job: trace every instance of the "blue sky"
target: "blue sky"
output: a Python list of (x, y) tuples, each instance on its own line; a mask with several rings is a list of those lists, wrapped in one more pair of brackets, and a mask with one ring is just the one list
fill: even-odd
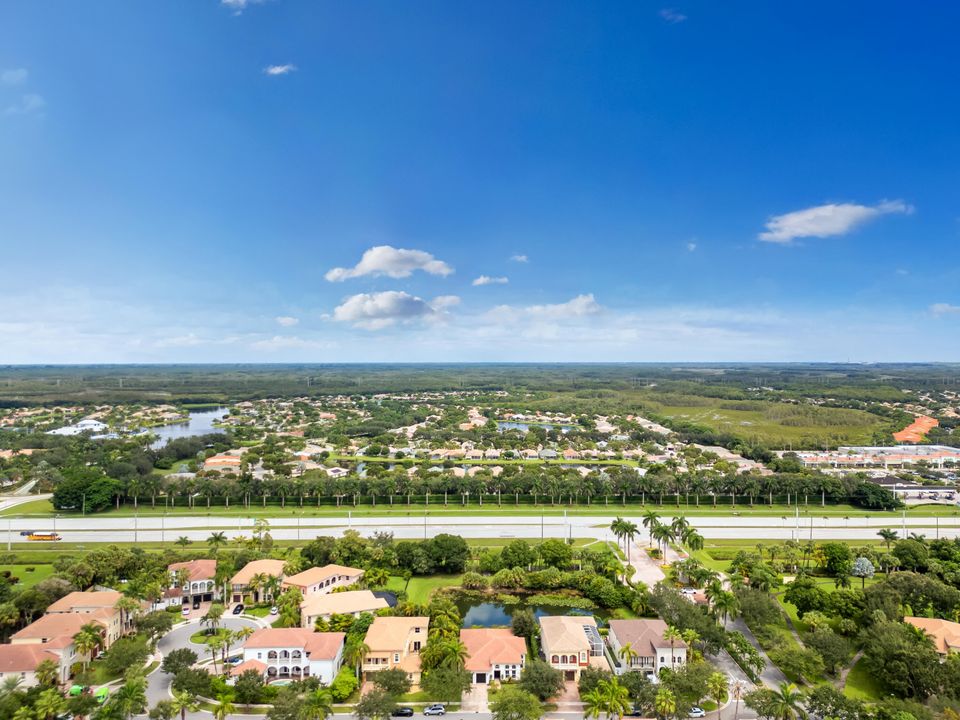
[(9, 0), (0, 6), (0, 249), (5, 270), (0, 288), (0, 362), (377, 361), (960, 360), (960, 106), (955, 38), (960, 6), (878, 2), (388, 2), (189, 0), (171, 2)]

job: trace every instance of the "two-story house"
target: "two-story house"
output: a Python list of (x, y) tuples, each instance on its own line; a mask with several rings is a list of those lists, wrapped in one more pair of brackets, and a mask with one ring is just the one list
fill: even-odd
[(170, 564), (168, 568), (170, 583), (165, 596), (171, 600), (170, 604), (174, 604), (176, 600), (185, 605), (202, 602), (209, 602), (219, 598), (220, 592), (216, 585), (215, 579), (217, 567), (217, 561), (213, 559), (196, 559), (190, 561)]
[(335, 589), (353, 585), (360, 581), (364, 574), (364, 570), (333, 564), (329, 564), (322, 567), (314, 567), (287, 577), (283, 581), (283, 588), (295, 588), (299, 589), (304, 598), (314, 594), (332, 593)]
[(661, 618), (649, 619), (611, 620), (609, 626), (608, 640), (612, 653), (618, 661), (623, 672), (635, 670), (645, 673), (649, 677), (657, 676), (662, 668), (677, 669), (687, 663), (687, 644), (678, 638), (672, 642), (663, 638), (668, 628), (666, 624)]
[(58, 643), (52, 644), (0, 644), (0, 685), (9, 677), (19, 678), (23, 690), (39, 684), (36, 674), (37, 667), (43, 662), (48, 660), (57, 665), (57, 676), (59, 684), (65, 684), (69, 678), (72, 663), (78, 661), (73, 653), (72, 642), (61, 648)]
[(78, 653), (73, 638), (87, 624), (94, 624), (101, 629), (101, 635), (105, 637), (106, 629), (102, 621), (73, 613), (56, 613), (43, 616), (11, 636), (9, 645), (0, 645), (0, 667), (6, 667), (3, 677), (17, 673), (26, 684), (36, 684), (35, 671), (38, 664), (46, 659), (52, 659), (57, 664), (59, 680), (63, 684), (70, 676), (70, 669), (75, 663), (84, 661), (96, 656), (96, 651), (89, 656)]
[(82, 616), (85, 622), (96, 621), (104, 627), (104, 649), (108, 649), (118, 638), (134, 630), (132, 615), (116, 608), (117, 602), (123, 597), (122, 593), (112, 590), (80, 591), (72, 592), (50, 605), (46, 611), (47, 615), (54, 614), (76, 614)]
[(478, 628), (474, 629), (461, 629), (460, 638), (469, 653), (464, 668), (472, 675), (472, 683), (485, 684), (494, 680), (519, 680), (522, 674), (527, 651), (525, 638), (516, 636), (508, 628)]
[(376, 617), (367, 632), (364, 641), (369, 650), (361, 667), (364, 673), (372, 673), (388, 669), (399, 668), (405, 670), (409, 676), (413, 685), (419, 685), (421, 668), (419, 652), (428, 640), (429, 617), (391, 617)]
[(232, 603), (240, 603), (249, 597), (255, 602), (272, 599), (269, 587), (263, 581), (274, 578), (282, 582), (284, 578), (285, 561), (277, 559), (262, 559), (249, 562), (230, 579)]
[(595, 619), (591, 616), (569, 615), (571, 616), (544, 616), (539, 619), (541, 630), (541, 651), (547, 663), (564, 673), (565, 680), (577, 682), (583, 669), (590, 666), (609, 671), (609, 666), (604, 655), (603, 642), (596, 625)]
[(356, 590), (325, 594), (314, 594), (307, 596), (300, 606), (301, 610), (302, 627), (312, 628), (318, 620), (329, 620), (332, 615), (350, 615), (357, 617), (366, 612), (372, 613), (390, 606), (387, 601), (368, 590)]
[(306, 628), (262, 628), (250, 635), (243, 647), (243, 661), (230, 671), (235, 678), (251, 668), (262, 674), (267, 680), (286, 679), (297, 680), (308, 677), (318, 678), (322, 685), (330, 685), (341, 667), (345, 638), (345, 634), (341, 632), (318, 633)]

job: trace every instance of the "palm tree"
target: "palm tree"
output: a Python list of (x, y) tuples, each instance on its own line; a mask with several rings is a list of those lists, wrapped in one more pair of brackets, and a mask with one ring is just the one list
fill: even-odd
[(457, 637), (443, 642), (443, 659), (441, 660), (440, 667), (457, 670), (464, 670), (466, 660), (470, 655), (464, 643)]
[(225, 533), (221, 531), (217, 531), (212, 533), (207, 540), (207, 544), (213, 549), (214, 553), (218, 552), (221, 546), (227, 543), (227, 539)]
[(175, 542), (175, 543), (184, 548), (191, 544), (192, 544), (192, 540), (186, 536), (179, 536)]
[(344, 661), (354, 666), (356, 677), (359, 678), (361, 674), (361, 668), (366, 655), (370, 652), (370, 648), (360, 638), (352, 638), (346, 644), (344, 651)]
[(186, 720), (186, 714), (196, 712), (199, 708), (199, 701), (196, 695), (188, 691), (185, 690), (181, 691), (174, 691), (173, 696), (172, 705), (175, 712), (180, 714), (181, 720)]
[(99, 626), (92, 623), (87, 623), (74, 635), (73, 639), (76, 652), (83, 657), (83, 666), (85, 672), (87, 670), (92, 655), (100, 646), (102, 639)]
[(41, 720), (51, 720), (65, 711), (66, 707), (66, 700), (56, 688), (48, 688), (40, 693), (34, 705), (34, 710), (37, 717)]
[(133, 673), (114, 694), (111, 699), (111, 704), (119, 710), (122, 716), (128, 720), (134, 715), (142, 713), (147, 708), (146, 687), (147, 683), (144, 677)]
[(632, 646), (631, 642), (624, 643), (619, 652), (620, 657), (624, 662), (625, 666), (629, 669), (633, 661), (639, 654)]
[(331, 693), (328, 689), (323, 688), (319, 688), (304, 699), (299, 715), (299, 720), (324, 720), (332, 714), (333, 710), (332, 703), (333, 701)]
[(616, 678), (600, 681), (598, 687), (604, 698), (608, 718), (616, 717), (619, 720), (630, 708), (630, 693), (628, 688), (620, 684)]
[(803, 696), (795, 684), (782, 682), (774, 693), (772, 699), (773, 703), (774, 717), (778, 720), (794, 720), (797, 718), (806, 718), (806, 713), (800, 704)]
[(38, 664), (35, 670), (35, 675), (39, 684), (43, 686), (52, 686), (56, 685), (59, 679), (59, 666), (51, 659), (45, 659)]
[(606, 712), (606, 700), (598, 685), (591, 690), (581, 696), (581, 700), (584, 704), (585, 718), (598, 718), (601, 713)]
[(121, 612), (121, 623), (124, 628), (128, 627), (131, 621), (142, 608), (141, 604), (135, 599), (131, 597), (123, 596), (117, 600), (114, 607)]
[(713, 602), (714, 610), (718, 617), (722, 617), (724, 626), (729, 618), (735, 617), (739, 609), (739, 602), (736, 595), (732, 592), (728, 591), (724, 591), (716, 596)]
[(652, 546), (654, 537), (653, 536), (653, 530), (661, 524), (659, 515), (656, 511), (651, 509), (645, 512), (642, 519), (642, 525), (648, 529), (650, 546)]
[(35, 720), (34, 712), (30, 707), (26, 706), (22, 706), (16, 710), (12, 717), (12, 720)]
[(232, 696), (228, 694), (219, 694), (217, 697), (217, 704), (214, 708), (213, 713), (215, 720), (227, 720), (231, 714), (235, 712), (235, 708), (232, 702)]
[(696, 630), (689, 628), (681, 632), (681, 637), (690, 649), (691, 659), (697, 658), (700, 654), (695, 646), (701, 639), (700, 635)]
[(876, 533), (885, 543), (889, 552), (892, 543), (898, 539), (898, 532), (890, 528), (882, 528)]
[(739, 712), (739, 704), (745, 688), (745, 684), (739, 680), (735, 680), (730, 687), (733, 698), (735, 699), (735, 705), (734, 720), (738, 720)]
[(675, 655), (674, 648), (676, 643), (682, 641), (682, 634), (675, 626), (668, 626), (662, 638), (670, 643), (671, 653), (671, 670), (674, 666), (675, 662)]
[(5, 697), (19, 690), (23, 680), (18, 676), (11, 676), (4, 677), (4, 681), (0, 685), (0, 696)]
[(673, 692), (666, 688), (662, 688), (657, 691), (654, 703), (655, 711), (663, 718), (667, 718), (676, 714), (677, 708), (676, 698)]
[(718, 720), (720, 719), (721, 704), (723, 699), (726, 695), (727, 689), (727, 678), (723, 673), (715, 672), (709, 676), (707, 684), (708, 692), (715, 701)]
[(389, 581), (390, 574), (385, 568), (375, 567), (366, 571), (364, 579), (369, 587), (385, 587)]
[(664, 525), (659, 525), (652, 529), (652, 537), (657, 540), (662, 552), (662, 559), (666, 561), (667, 547), (674, 538), (674, 534), (670, 526)]

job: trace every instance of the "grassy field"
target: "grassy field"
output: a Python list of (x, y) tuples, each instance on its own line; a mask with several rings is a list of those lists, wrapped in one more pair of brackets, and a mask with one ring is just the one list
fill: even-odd
[[(48, 564), (40, 564), (32, 565), (16, 564), (14, 565), (0, 565), (0, 571), (8, 571), (14, 576), (20, 579), (20, 586), (27, 588), (32, 587), (52, 575), (54, 571), (53, 566)], [(32, 568), (32, 571), (28, 571), (27, 568)]]
[(386, 588), (392, 591), (402, 591), (406, 588), (408, 601), (419, 604), (424, 604), (428, 602), (431, 594), (436, 590), (442, 588), (459, 586), (462, 581), (462, 575), (448, 575), (444, 576), (412, 577), (408, 586), (402, 577), (392, 575)]
[(892, 423), (876, 415), (858, 410), (778, 403), (760, 400), (731, 400), (692, 395), (653, 392), (646, 396), (644, 403), (652, 413), (669, 419), (690, 422), (732, 434), (745, 439), (758, 441), (777, 447), (803, 443), (816, 445), (828, 441), (833, 444), (871, 444), (875, 432), (892, 432)]
[[(166, 508), (141, 504), (136, 511), (131, 505), (87, 516), (133, 517), (138, 516), (206, 516), (247, 518), (264, 517), (285, 517), (336, 518), (376, 516), (414, 517), (481, 516), (542, 515), (552, 517), (567, 515), (586, 516), (641, 515), (650, 509), (666, 515), (681, 513), (691, 517), (702, 516), (742, 516), (781, 517), (794, 515), (798, 506), (785, 504), (725, 505), (694, 504), (692, 496), (690, 505), (665, 496), (663, 504), (630, 502), (624, 503), (612, 495), (606, 503), (601, 499), (596, 499), (590, 504), (511, 503), (505, 495), (503, 505), (487, 502), (482, 505), (474, 502), (464, 504), (453, 498), (444, 506), (441, 497), (432, 499), (429, 505), (421, 503), (398, 503), (334, 507), (310, 505), (298, 506), (292, 498), (285, 507), (253, 505), (247, 508), (237, 505), (229, 507), (197, 505), (193, 507), (179, 506)], [(814, 497), (808, 504), (799, 504), (801, 520), (810, 517), (845, 517), (854, 520), (858, 517), (901, 517), (901, 511), (869, 511), (846, 504), (820, 506)], [(29, 518), (78, 517), (79, 513), (56, 513), (48, 500), (35, 500), (0, 511), (0, 516)], [(907, 509), (907, 517), (960, 517), (960, 507), (940, 504), (914, 505)]]
[(874, 703), (884, 697), (884, 689), (867, 670), (864, 664), (861, 660), (852, 668), (847, 677), (843, 693), (848, 697)]

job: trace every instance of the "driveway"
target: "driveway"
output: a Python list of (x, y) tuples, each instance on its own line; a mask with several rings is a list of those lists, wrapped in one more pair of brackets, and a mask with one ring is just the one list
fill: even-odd
[(461, 712), (468, 713), (486, 713), (489, 711), (488, 704), (488, 684), (474, 683), (468, 691), (463, 694), (461, 702)]

